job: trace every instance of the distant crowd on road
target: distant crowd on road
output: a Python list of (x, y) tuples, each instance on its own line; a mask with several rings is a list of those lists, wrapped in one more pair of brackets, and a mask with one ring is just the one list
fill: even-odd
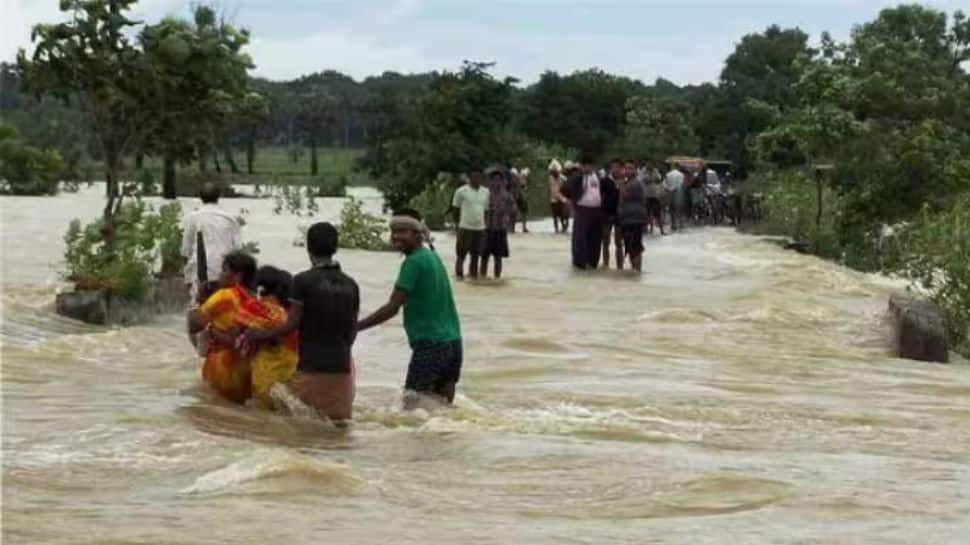
[[(609, 267), (611, 255), (616, 268), (622, 269), (628, 264), (636, 271), (642, 271), (643, 235), (657, 230), (665, 236), (667, 226), (674, 232), (689, 224), (718, 224), (728, 220), (735, 224), (741, 215), (740, 198), (736, 194), (731, 171), (725, 171), (723, 177), (696, 158), (666, 163), (638, 162), (617, 158), (598, 171), (592, 160), (585, 159), (577, 163), (552, 160), (548, 166), (549, 205), (555, 233), (568, 233), (572, 222), (572, 264), (576, 269), (585, 270)], [(482, 172), (473, 172), (466, 176), (466, 183), (455, 191), (452, 206), (457, 215), (456, 256), (455, 275), (459, 280), (466, 277), (465, 261), (470, 258), (467, 275), (474, 278), (487, 276), (488, 260), (494, 261), (494, 277), (502, 275), (502, 260), (509, 257), (508, 232), (514, 232), (517, 218), (522, 222), (524, 232), (528, 232), (526, 218), (528, 212), (523, 195), (528, 172), (511, 169), (492, 168)]]

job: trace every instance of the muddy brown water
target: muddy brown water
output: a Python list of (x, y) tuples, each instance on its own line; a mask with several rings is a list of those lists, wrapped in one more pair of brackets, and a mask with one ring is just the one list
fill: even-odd
[[(465, 339), (466, 360), (457, 408), (405, 413), (398, 406), (409, 352), (399, 320), (361, 336), (355, 348), (360, 377), (355, 422), (349, 430), (222, 404), (200, 387), (199, 362), (187, 344), (181, 316), (164, 316), (147, 325), (124, 329), (91, 327), (58, 317), (52, 311), (63, 232), (70, 217), (94, 218), (102, 203), (98, 188), (54, 198), (2, 198), (3, 539), (5, 543), (224, 543), (233, 544), (294, 543), (593, 543), (964, 544), (970, 542), (970, 379), (965, 360), (946, 366), (896, 360), (887, 354), (885, 311), (888, 294), (902, 284), (885, 277), (861, 274), (725, 229), (700, 229), (646, 242), (645, 274), (574, 274), (568, 267), (568, 238), (552, 234), (549, 223), (534, 224), (535, 234), (511, 236), (512, 256), (502, 283), (455, 283)], [(245, 238), (260, 241), (263, 261), (298, 270), (307, 263), (303, 250), (292, 246), (298, 219), (272, 215), (272, 201), (229, 201), (228, 209), (249, 208)], [(364, 310), (374, 309), (385, 301), (401, 258), (393, 253), (342, 252), (338, 258), (361, 285)], [(453, 238), (440, 233), (437, 249), (451, 263)], [(321, 218), (337, 217), (340, 201), (325, 200)], [(376, 193), (361, 191), (369, 209), (380, 208)]]

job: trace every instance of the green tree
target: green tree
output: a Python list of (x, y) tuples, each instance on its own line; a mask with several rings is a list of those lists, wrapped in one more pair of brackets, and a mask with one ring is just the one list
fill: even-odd
[(25, 144), (14, 127), (0, 123), (0, 194), (27, 195), (52, 195), (57, 193), (59, 180), (63, 170), (63, 165), (59, 153), (54, 150), (42, 150)]
[(412, 101), (399, 99), (392, 94), (380, 94), (375, 107), (385, 116), (382, 122), (372, 130), (365, 155), (359, 165), (378, 180), (388, 206), (395, 208), (406, 204), (442, 173), (459, 173), (482, 168), (493, 163), (503, 162), (517, 155), (520, 140), (509, 137), (512, 109), (513, 79), (498, 80), (489, 73), (490, 64), (466, 62), (459, 72), (444, 72), (434, 77), (420, 95)]
[(192, 22), (169, 18), (145, 28), (140, 35), (140, 41), (154, 73), (154, 85), (147, 87), (151, 107), (158, 110), (156, 123), (146, 142), (146, 148), (164, 159), (163, 196), (173, 200), (176, 196), (176, 163), (199, 159), (204, 169), (204, 156), (208, 151), (228, 148), (223, 132), (233, 118), (235, 110), (247, 100), (247, 71), (253, 67), (250, 57), (243, 51), (249, 40), (248, 33), (218, 20), (212, 8), (198, 6)]
[(251, 92), (246, 94), (236, 107), (236, 125), (243, 136), (245, 142), (246, 150), (247, 173), (251, 175), (255, 174), (256, 143), (260, 129), (270, 117), (270, 111), (269, 102), (265, 96), (255, 92)]
[(692, 125), (692, 115), (689, 104), (676, 98), (656, 98), (649, 94), (631, 96), (627, 101), (627, 108), (625, 132), (625, 146), (627, 153), (656, 159), (660, 159), (672, 155), (692, 155), (698, 151), (698, 141)]
[(36, 25), (31, 35), (36, 47), (30, 58), (22, 49), (18, 54), (18, 67), (25, 89), (37, 96), (48, 94), (62, 100), (77, 100), (87, 119), (103, 162), (107, 193), (102, 230), (106, 246), (110, 249), (114, 244), (115, 218), (123, 201), (119, 181), (124, 155), (133, 151), (153, 122), (154, 112), (145, 108), (144, 90), (153, 80), (152, 70), (143, 53), (129, 38), (136, 24), (124, 15), (136, 0), (62, 0), (60, 10), (73, 13), (68, 22)]
[(845, 251), (850, 265), (866, 268), (881, 265), (868, 241), (880, 225), (908, 221), (921, 212), (946, 213), (961, 192), (967, 192), (970, 175), (970, 129), (966, 123), (965, 105), (970, 94), (970, 80), (962, 64), (970, 57), (970, 25), (959, 11), (949, 24), (946, 14), (914, 4), (883, 10), (875, 20), (855, 28), (848, 43), (838, 43), (823, 34), (820, 51), (795, 63), (799, 77), (791, 88), (796, 103), (785, 106), (750, 100), (748, 112), (758, 112), (772, 126), (754, 141), (762, 158), (778, 157), (778, 150), (794, 148), (804, 155), (810, 163), (832, 161), (836, 166), (832, 180), (840, 211), (837, 221), (838, 244)]
[(318, 154), (318, 148), (321, 142), (323, 133), (334, 122), (336, 101), (332, 95), (323, 87), (318, 85), (310, 85), (299, 96), (299, 123), (306, 133), (310, 150), (310, 173), (313, 177), (319, 174)]
[(761, 33), (755, 33), (744, 36), (733, 52), (726, 60), (720, 78), (723, 104), (713, 107), (717, 112), (718, 124), (726, 131), (720, 136), (722, 143), (719, 147), (725, 150), (742, 174), (751, 167), (752, 162), (748, 152), (751, 140), (766, 127), (766, 120), (750, 108), (751, 101), (754, 100), (784, 109), (795, 106), (797, 97), (792, 87), (799, 76), (799, 66), (795, 60), (812, 52), (807, 46), (808, 35), (798, 29), (782, 29), (774, 24)]
[(519, 125), (524, 133), (537, 140), (555, 143), (598, 156), (606, 152), (610, 145), (620, 137), (626, 117), (626, 101), (633, 95), (645, 89), (640, 82), (606, 73), (597, 68), (562, 76), (555, 72), (544, 72), (538, 82), (525, 91), (521, 98), (521, 117)]

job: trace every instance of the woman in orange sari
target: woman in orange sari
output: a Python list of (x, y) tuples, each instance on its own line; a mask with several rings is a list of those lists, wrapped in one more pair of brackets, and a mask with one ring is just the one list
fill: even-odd
[(194, 334), (208, 328), (211, 336), (202, 372), (203, 379), (207, 385), (224, 397), (236, 403), (243, 404), (251, 396), (252, 384), (250, 364), (235, 348), (235, 338), (238, 331), (238, 318), (241, 309), (251, 307), (256, 301), (249, 288), (253, 283), (256, 271), (256, 260), (251, 256), (239, 250), (226, 255), (223, 261), (220, 289), (213, 294), (200, 306), (189, 313), (189, 331)]
[[(249, 357), (252, 374), (252, 392), (255, 406), (268, 409), (274, 408), (269, 390), (277, 383), (287, 383), (296, 371), (298, 361), (299, 341), (298, 333), (294, 331), (278, 339), (255, 343), (246, 342), (244, 337), (240, 337), (239, 347), (243, 357)], [(253, 329), (271, 329), (281, 326), (287, 322), (292, 277), (289, 273), (271, 266), (263, 266), (256, 272), (256, 281), (257, 299), (244, 302), (236, 316), (237, 325), (244, 330)]]

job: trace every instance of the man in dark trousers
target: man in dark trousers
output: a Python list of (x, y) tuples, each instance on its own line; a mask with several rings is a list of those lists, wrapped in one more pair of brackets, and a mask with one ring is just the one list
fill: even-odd
[(614, 158), (610, 162), (608, 175), (601, 180), (602, 210), (603, 217), (602, 236), (602, 259), (604, 268), (609, 268), (610, 256), (610, 242), (614, 237), (614, 230), (616, 235), (614, 240), (616, 265), (618, 269), (622, 267), (622, 239), (617, 221), (619, 198), (619, 187), (624, 178), (624, 161), (619, 158)]
[(386, 322), (403, 310), (403, 324), (412, 352), (405, 382), (404, 408), (409, 409), (417, 407), (422, 395), (450, 404), (454, 401), (456, 385), (460, 378), (463, 359), (461, 330), (459, 317), (445, 266), (432, 248), (424, 245), (430, 235), (419, 213), (411, 209), (396, 211), (390, 222), (392, 243), (404, 256), (391, 296), (385, 305), (357, 324), (357, 331), (362, 331)]
[(574, 268), (582, 270), (596, 269), (599, 262), (603, 232), (603, 214), (602, 209), (603, 197), (600, 179), (595, 172), (592, 157), (584, 156), (581, 161), (581, 169), (568, 179), (564, 187), (564, 194), (572, 202), (574, 213), (574, 221), (572, 237), (572, 259)]
[(299, 331), (299, 361), (296, 372), (289, 384), (290, 391), (320, 414), (340, 424), (351, 418), (355, 392), (355, 377), (352, 350), (356, 337), (360, 301), (358, 284), (342, 271), (340, 266), (333, 258), (339, 247), (339, 233), (330, 223), (316, 223), (308, 229), (306, 245), (312, 267), (293, 278), (287, 323), (272, 329), (245, 331), (243, 343), (264, 342), (282, 338), (295, 331)]

